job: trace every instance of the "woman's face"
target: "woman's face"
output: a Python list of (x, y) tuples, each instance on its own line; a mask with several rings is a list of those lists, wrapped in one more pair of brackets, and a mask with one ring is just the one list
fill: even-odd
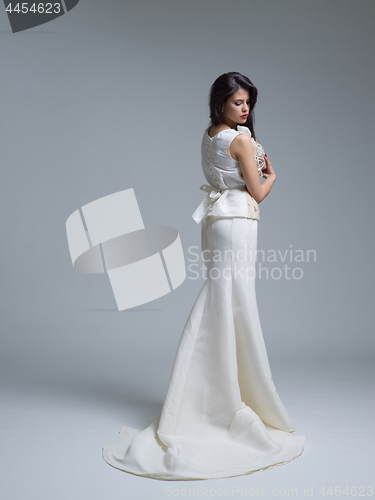
[(250, 109), (250, 99), (249, 92), (243, 88), (239, 88), (238, 90), (231, 95), (223, 105), (223, 121), (227, 123), (230, 127), (234, 127), (238, 124), (245, 123), (247, 119)]

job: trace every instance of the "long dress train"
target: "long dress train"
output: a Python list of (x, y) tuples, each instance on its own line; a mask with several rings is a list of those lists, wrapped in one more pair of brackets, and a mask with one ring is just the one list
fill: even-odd
[(305, 437), (297, 433), (277, 392), (273, 382), (257, 308), (255, 288), (255, 279), (258, 220), (239, 217), (208, 217), (206, 229), (208, 253), (206, 252), (207, 277), (195, 301), (182, 333), (163, 406), (160, 413), (138, 428), (122, 427), (121, 432), (103, 448), (103, 458), (108, 464), (127, 472), (156, 479), (173, 480), (207, 479), (237, 476), (284, 464), (296, 458), (304, 451)]

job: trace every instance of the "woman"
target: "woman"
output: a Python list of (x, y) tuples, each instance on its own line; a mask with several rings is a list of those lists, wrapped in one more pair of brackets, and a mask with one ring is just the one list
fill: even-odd
[[(284, 464), (298, 457), (304, 449), (304, 436), (298, 435), (277, 393), (272, 379), (258, 313), (255, 291), (255, 269), (259, 212), (259, 204), (269, 193), (276, 177), (273, 167), (255, 137), (253, 123), (253, 111), (257, 98), (257, 90), (248, 78), (238, 73), (227, 73), (220, 76), (211, 87), (210, 98), (211, 126), (204, 132), (201, 151), (203, 172), (209, 184), (200, 187), (208, 193), (193, 215), (194, 220), (202, 223), (202, 253), (207, 266), (207, 278), (192, 308), (180, 340), (162, 411), (138, 429), (123, 427), (119, 435), (103, 447), (103, 457), (108, 464), (130, 473), (153, 478), (171, 480), (208, 479), (237, 476)], [(261, 185), (260, 176), (266, 178)]]

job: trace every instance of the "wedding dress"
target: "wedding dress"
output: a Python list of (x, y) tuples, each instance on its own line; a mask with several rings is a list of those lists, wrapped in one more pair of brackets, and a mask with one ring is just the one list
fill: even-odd
[[(104, 460), (111, 466), (130, 473), (151, 478), (169, 480), (188, 480), (221, 478), (247, 474), (284, 464), (297, 458), (304, 451), (305, 437), (298, 434), (277, 392), (272, 378), (258, 312), (255, 289), (255, 275), (257, 240), (259, 219), (259, 206), (247, 191), (238, 162), (230, 156), (229, 149), (232, 140), (240, 133), (251, 134), (248, 128), (237, 126), (237, 130), (225, 129), (211, 138), (206, 130), (202, 142), (202, 162), (203, 172), (209, 184), (200, 187), (208, 193), (193, 215), (194, 220), (202, 223), (202, 255), (206, 262), (207, 277), (194, 303), (182, 333), (161, 412), (138, 428), (123, 427), (117, 436), (104, 446), (102, 452)], [(252, 137), (256, 158), (261, 172), (264, 150)]]

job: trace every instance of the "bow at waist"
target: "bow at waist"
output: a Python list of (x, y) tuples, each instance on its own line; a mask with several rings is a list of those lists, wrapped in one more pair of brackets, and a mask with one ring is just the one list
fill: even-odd
[(207, 184), (203, 184), (199, 189), (208, 193), (206, 197), (202, 201), (198, 207), (193, 214), (192, 218), (199, 224), (205, 216), (208, 211), (213, 205), (217, 201), (222, 198), (224, 199), (228, 194), (229, 190), (237, 190), (246, 191), (246, 186), (234, 188), (217, 188)]

